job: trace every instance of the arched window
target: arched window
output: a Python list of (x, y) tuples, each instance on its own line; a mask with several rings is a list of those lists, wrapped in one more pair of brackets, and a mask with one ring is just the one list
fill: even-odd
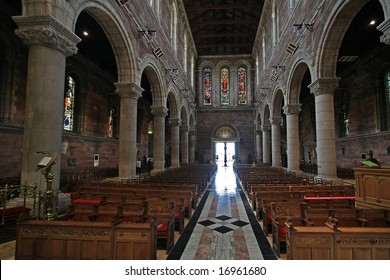
[(385, 130), (387, 126), (388, 131), (390, 128), (390, 70), (388, 71), (387, 71), (385, 79), (385, 99), (386, 97), (385, 103), (384, 101), (386, 107), (383, 113), (386, 119), (386, 124), (383, 126)]
[(212, 105), (212, 71), (210, 67), (204, 67), (202, 73), (203, 71), (203, 80), (202, 78), (203, 84), (203, 104), (206, 106)]
[(238, 69), (238, 103), (239, 105), (243, 105), (247, 104), (247, 68), (244, 66), (240, 66)]
[(187, 58), (188, 54), (187, 49), (188, 42), (187, 41), (187, 34), (188, 33), (184, 32), (184, 49), (183, 60), (183, 64), (184, 72), (187, 73)]
[(229, 105), (229, 92), (230, 88), (229, 77), (229, 68), (225, 67), (222, 67), (220, 71), (221, 92), (221, 105), (224, 106)]
[(176, 55), (177, 51), (177, 21), (178, 23), (177, 17), (178, 19), (177, 12), (177, 7), (175, 2), (174, 1), (172, 5), (171, 18), (171, 45), (173, 49), (174, 54)]
[(76, 84), (74, 80), (71, 76), (67, 76), (66, 81), (65, 91), (64, 112), (64, 123), (63, 128), (68, 131), (73, 131), (74, 129), (74, 122), (75, 100), (75, 96)]
[(109, 138), (113, 138), (114, 136), (114, 115), (116, 111), (116, 109), (115, 108), (111, 108), (109, 111), (109, 115), (108, 132), (108, 136)]

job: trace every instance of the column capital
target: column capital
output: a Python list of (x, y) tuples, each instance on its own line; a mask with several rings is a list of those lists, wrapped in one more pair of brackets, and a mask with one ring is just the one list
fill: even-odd
[(157, 117), (166, 117), (168, 113), (168, 108), (160, 106), (152, 106), (151, 109), (152, 114)]
[(170, 118), (169, 121), (169, 125), (172, 126), (180, 126), (182, 122), (182, 120), (178, 118)]
[[(376, 28), (384, 34), (380, 37), (380, 41), (385, 44), (390, 45), (390, 18), (388, 18)], [(389, 7), (390, 9), (390, 4)]]
[(181, 128), (181, 132), (185, 133), (189, 132), (189, 126), (187, 125), (181, 125), (180, 130)]
[(281, 125), (283, 118), (281, 117), (271, 117), (269, 120), (272, 125)]
[(260, 129), (256, 129), (256, 135), (262, 135), (262, 130)]
[(43, 45), (57, 50), (61, 52), (66, 56), (71, 56), (77, 53), (77, 49), (76, 45), (82, 40), (79, 37), (65, 27), (52, 16), (14, 16), (13, 19), (19, 28), (15, 30), (15, 34), (28, 46), (37, 45)]
[(268, 124), (264, 124), (261, 126), (261, 130), (264, 132), (266, 132), (270, 130), (270, 125)]
[(193, 130), (190, 130), (189, 133), (190, 136), (195, 136), (196, 134), (197, 133)]
[(115, 83), (116, 91), (117, 94), (122, 98), (131, 98), (137, 100), (142, 96), (142, 91), (143, 93), (144, 89), (134, 83)]
[(340, 78), (336, 77), (334, 78), (320, 78), (315, 81), (308, 86), (310, 90), (310, 92), (317, 96), (324, 94), (331, 94), (333, 95), (335, 90), (338, 86), (338, 84), (340, 80)]
[(301, 110), (301, 104), (288, 104), (283, 107), (283, 109), (285, 114), (288, 115), (295, 115), (299, 114), (299, 113)]

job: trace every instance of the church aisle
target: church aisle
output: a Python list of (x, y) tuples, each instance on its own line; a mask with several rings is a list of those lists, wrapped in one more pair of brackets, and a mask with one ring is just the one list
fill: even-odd
[(252, 211), (247, 199), (231, 166), (225, 167), (219, 166), (218, 170), (210, 185), (193, 216), (184, 230), (172, 251), (167, 258), (173, 260), (251, 260), (277, 259), (267, 239), (264, 235), (257, 220)]

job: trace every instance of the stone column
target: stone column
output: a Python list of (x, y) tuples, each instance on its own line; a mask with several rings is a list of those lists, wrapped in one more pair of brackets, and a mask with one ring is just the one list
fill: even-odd
[(189, 162), (189, 139), (188, 126), (182, 126), (181, 129), (181, 142), (182, 144), (181, 151), (182, 159), (181, 157), (182, 164), (188, 164)]
[(54, 174), (52, 185), (52, 190), (58, 190), (61, 166), (62, 137), (64, 114), (64, 94), (66, 57), (77, 53), (76, 45), (81, 39), (63, 26), (55, 19), (49, 16), (32, 17), (28, 16), (17, 16), (12, 18), (18, 26), (15, 32), (29, 48), (26, 94), (25, 121), (24, 126), (21, 179), (22, 184), (37, 184), (41, 190), (46, 189), (45, 179), (41, 175), (41, 171), (36, 171), (37, 165), (44, 156), (56, 157), (56, 163), (51, 169)]
[(136, 175), (136, 166), (137, 144), (137, 101), (141, 96), (143, 89), (137, 85), (132, 83), (116, 83), (116, 92), (120, 97), (120, 124), (119, 147), (119, 178), (130, 178)]
[(335, 88), (338, 86), (339, 78), (320, 78), (309, 85), (310, 90), (315, 96), (316, 123), (317, 153), (318, 176), (325, 179), (338, 182), (341, 180), (337, 178), (336, 151), (336, 138), (334, 108), (334, 94)]
[(262, 125), (263, 147), (263, 163), (266, 164), (270, 164), (271, 162), (270, 140), (270, 127), (269, 123)]
[(169, 123), (171, 130), (171, 167), (174, 168), (179, 167), (180, 165), (180, 130), (181, 120), (179, 119), (171, 119), (173, 118), (169, 119)]
[(168, 109), (165, 107), (152, 107), (152, 113), (154, 116), (154, 137), (153, 141), (154, 145), (153, 166), (152, 174), (156, 172), (164, 170), (165, 166), (165, 118), (167, 115)]
[(256, 132), (256, 157), (257, 163), (261, 163), (263, 162), (263, 158), (262, 141), (262, 131), (261, 129), (257, 129)]
[(390, 2), (387, 0), (378, 0), (380, 1), (384, 11), (385, 19), (385, 20), (376, 28), (384, 34), (380, 37), (381, 42), (385, 44), (390, 44)]
[(287, 104), (283, 109), (286, 116), (287, 128), (287, 159), (288, 163), (287, 164), (288, 170), (292, 171), (296, 173), (301, 173), (299, 163), (300, 148), (299, 129), (299, 122), (298, 115), (301, 109), (301, 104)]
[(196, 136), (195, 131), (189, 131), (189, 160), (190, 164), (193, 164), (195, 161), (195, 150)]
[(271, 117), (270, 120), (271, 125), (272, 141), (272, 166), (275, 167), (281, 167), (281, 131), (280, 133), (282, 118), (280, 117)]

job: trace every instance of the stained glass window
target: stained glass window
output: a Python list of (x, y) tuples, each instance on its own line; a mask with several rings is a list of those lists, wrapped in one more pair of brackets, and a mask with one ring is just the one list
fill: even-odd
[(108, 136), (109, 138), (113, 138), (114, 123), (113, 116), (115, 113), (115, 108), (111, 108), (109, 112), (109, 117), (108, 132)]
[(226, 67), (222, 67), (224, 68), (221, 68), (221, 105), (229, 105), (229, 69)]
[(74, 125), (74, 112), (75, 92), (75, 83), (74, 79), (70, 76), (68, 76), (66, 82), (65, 92), (64, 113), (64, 129), (69, 131), (73, 131)]
[(387, 73), (386, 87), (387, 93), (387, 99), (390, 104), (390, 71), (388, 72)]
[(244, 66), (240, 66), (238, 70), (238, 103), (241, 104), (247, 104), (247, 70)]
[(203, 96), (204, 96), (203, 100), (203, 104), (207, 106), (212, 104), (211, 100), (212, 96), (212, 73), (211, 68), (207, 67), (206, 66), (203, 70)]

